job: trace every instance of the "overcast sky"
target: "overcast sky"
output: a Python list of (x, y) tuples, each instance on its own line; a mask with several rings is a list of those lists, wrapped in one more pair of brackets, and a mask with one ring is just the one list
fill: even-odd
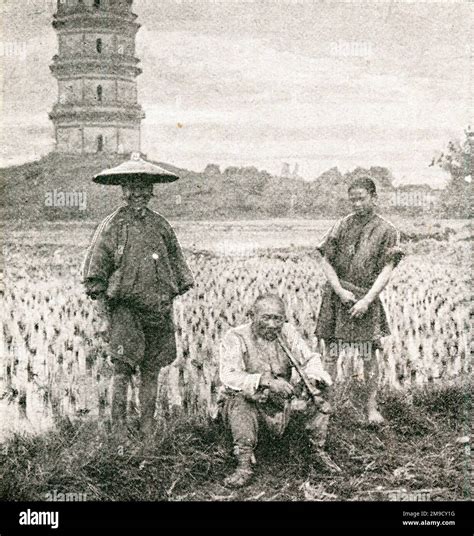
[[(209, 161), (222, 165), (253, 165), (279, 174), (283, 162), (298, 163), (300, 174), (310, 180), (334, 165), (343, 171), (359, 166), (389, 166), (399, 182), (429, 182), (439, 186), (445, 177), (439, 169), (427, 167), (433, 155), (443, 149), (451, 138), (460, 138), (469, 121), (470, 48), (473, 5), (466, 2), (428, 3), (369, 2), (210, 0), (135, 0), (134, 7), (142, 26), (137, 38), (138, 52), (144, 72), (138, 79), (139, 99), (147, 115), (143, 125), (143, 150), (151, 158), (200, 171)], [(44, 154), (53, 147), (53, 129), (47, 115), (57, 97), (57, 87), (48, 67), (58, 47), (51, 23), (55, 0), (1, 0), (3, 28), (0, 49), (2, 74), (2, 164), (19, 163)]]

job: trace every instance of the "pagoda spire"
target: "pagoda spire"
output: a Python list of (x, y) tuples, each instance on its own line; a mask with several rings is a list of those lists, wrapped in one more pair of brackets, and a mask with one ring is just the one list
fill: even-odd
[(63, 153), (88, 154), (101, 152), (125, 154), (141, 150), (141, 122), (145, 115), (137, 99), (137, 78), (142, 72), (138, 65), (140, 61), (135, 55), (135, 45), (136, 35), (140, 27), (132, 10), (133, 0), (58, 0), (57, 11), (54, 15), (53, 26), (57, 33), (59, 49), (50, 68), (58, 83), (58, 99), (49, 116), (55, 127), (56, 151)]

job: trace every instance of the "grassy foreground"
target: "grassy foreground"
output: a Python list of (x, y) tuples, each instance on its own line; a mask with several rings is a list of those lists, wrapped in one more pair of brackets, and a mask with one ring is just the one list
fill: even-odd
[(202, 426), (179, 421), (162, 432), (152, 445), (146, 446), (132, 433), (126, 438), (107, 433), (101, 423), (85, 421), (59, 423), (56, 431), (37, 437), (16, 436), (0, 446), (0, 499), (13, 501), (28, 500), (146, 501), (249, 500), (273, 501), (330, 500), (471, 500), (470, 463), (471, 385), (419, 389), (409, 399), (400, 393), (389, 392), (383, 393), (381, 408), (387, 419), (387, 424), (377, 430), (361, 423), (358, 397), (362, 394), (356, 390), (350, 399), (341, 397), (330, 427), (327, 450), (342, 469), (342, 475), (333, 476), (321, 473), (310, 461), (303, 432), (294, 425), (280, 442), (263, 440), (257, 451), (258, 467), (256, 477), (251, 485), (243, 490), (233, 491), (221, 486), (221, 480), (233, 467), (230, 438), (220, 425)]

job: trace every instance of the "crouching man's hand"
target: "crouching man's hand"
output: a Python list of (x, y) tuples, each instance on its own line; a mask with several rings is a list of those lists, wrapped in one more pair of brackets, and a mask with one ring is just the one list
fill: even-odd
[(331, 377), (328, 372), (324, 370), (319, 356), (315, 356), (309, 360), (305, 367), (305, 371), (307, 376), (312, 382), (317, 383), (324, 383), (327, 387), (332, 386), (333, 382)]
[(333, 383), (331, 378), (328, 372), (322, 370), (318, 375), (311, 378), (315, 383), (323, 383), (327, 386), (331, 386)]
[(288, 398), (292, 396), (294, 391), (293, 386), (288, 382), (282, 378), (277, 377), (277, 378), (272, 377), (269, 373), (264, 373), (261, 377), (260, 384), (263, 388), (267, 387), (271, 392), (279, 395), (285, 397), (283, 398)]

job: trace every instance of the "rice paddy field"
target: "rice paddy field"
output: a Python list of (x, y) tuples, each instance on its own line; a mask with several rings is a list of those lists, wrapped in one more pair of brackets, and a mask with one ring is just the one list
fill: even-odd
[[(372, 432), (359, 427), (357, 397), (347, 385), (362, 384), (362, 364), (357, 356), (340, 356), (338, 373), (339, 405), (334, 419), (333, 452), (348, 472), (343, 480), (316, 484), (307, 473), (300, 474), (302, 457), (298, 466), (282, 466), (282, 480), (265, 480), (263, 488), (250, 488), (244, 497), (265, 500), (373, 500), (412, 490), (431, 493), (431, 498), (466, 500), (470, 495), (465, 456), (470, 443), (470, 273), (472, 226), (466, 221), (399, 221), (407, 254), (382, 296), (393, 334), (384, 341), (384, 352), (380, 359), (383, 407), (388, 423), (382, 431)], [(12, 449), (29, 449), (42, 440), (38, 461), (41, 476), (33, 486), (21, 468), (7, 464), (6, 472), (12, 479), (3, 491), (7, 498), (41, 498), (52, 485), (40, 453), (62, 444), (69, 457), (66, 484), (62, 473), (54, 489), (76, 490), (85, 483), (71, 483), (84, 467), (78, 456), (78, 436), (93, 445), (110, 413), (112, 369), (106, 346), (97, 333), (99, 320), (91, 302), (85, 297), (80, 280), (80, 266), (94, 227), (94, 222), (38, 224), (34, 229), (6, 222), (4, 234), (5, 295), (2, 313), (2, 353), (0, 367), (0, 442)], [(325, 352), (314, 333), (324, 279), (315, 247), (332, 221), (282, 221), (245, 222), (176, 222), (174, 226), (196, 279), (196, 287), (174, 303), (179, 359), (160, 374), (158, 415), (163, 431), (170, 427), (170, 422), (193, 423), (194, 431), (160, 437), (159, 457), (172, 450), (175, 473), (153, 474), (161, 482), (147, 498), (177, 500), (232, 500), (237, 497), (221, 490), (217, 483), (229, 461), (213, 419), (216, 414), (217, 350), (220, 337), (228, 328), (244, 322), (250, 305), (260, 292), (275, 291), (285, 299), (288, 317), (316, 351)], [(91, 500), (127, 500), (144, 493), (143, 488), (105, 486), (107, 470), (86, 490)], [(127, 444), (132, 456), (147, 458), (137, 445)], [(89, 463), (101, 464), (98, 451), (91, 447)], [(131, 411), (138, 405), (136, 389), (129, 391)], [(418, 461), (409, 458), (415, 448), (425, 449)], [(177, 437), (188, 437), (176, 452)]]

